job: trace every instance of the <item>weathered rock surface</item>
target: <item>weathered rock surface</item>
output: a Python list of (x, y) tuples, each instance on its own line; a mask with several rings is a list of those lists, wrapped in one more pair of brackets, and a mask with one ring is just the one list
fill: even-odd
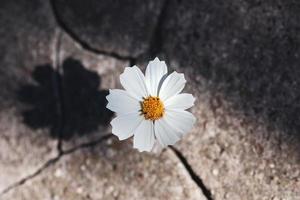
[[(64, 30), (57, 27), (48, 1), (32, 0), (16, 4), (9, 1), (2, 1), (0, 10), (0, 47), (0, 171), (0, 191), (32, 174), (53, 157), (59, 159), (37, 174), (9, 190), (0, 199), (173, 199), (205, 199), (199, 188), (174, 153), (168, 149), (159, 155), (141, 154), (134, 150), (129, 142), (120, 142), (110, 139), (97, 144), (93, 143), (110, 132), (109, 122), (113, 114), (105, 109), (107, 88), (120, 88), (119, 75), (129, 63), (129, 59), (146, 52), (159, 53), (165, 57), (173, 69), (186, 73), (188, 84), (186, 90), (191, 92), (198, 98), (192, 111), (198, 120), (194, 128), (177, 146), (193, 170), (202, 180), (204, 185), (211, 193), (214, 200), (246, 200), (277, 199), (294, 200), (300, 197), (300, 139), (299, 135), (300, 59), (300, 4), (296, 1), (250, 1), (244, 0), (227, 2), (196, 0), (189, 1), (169, 0), (165, 11), (163, 1), (154, 1), (143, 3), (136, 1), (119, 1), (112, 3), (101, 1), (52, 1), (59, 21)], [(60, 149), (65, 153), (58, 157), (57, 144), (61, 137)], [(138, 59), (138, 63), (146, 64), (145, 54)]]
[(300, 65), (300, 40), (299, 35), (300, 4), (295, 1), (234, 1), (221, 3), (217, 1), (171, 1), (162, 31), (164, 39), (163, 51), (170, 62), (182, 67), (180, 70), (188, 71), (191, 84), (188, 88), (197, 95), (197, 103), (193, 110), (199, 120), (192, 133), (179, 144), (180, 148), (193, 168), (213, 194), (213, 199), (296, 199), (300, 197), (300, 153), (299, 133), (300, 123), (299, 119), (300, 109), (299, 105), (300, 89)]
[(206, 199), (202, 194), (198, 187), (192, 182), (181, 163), (178, 162), (177, 158), (172, 151), (168, 150), (159, 155), (142, 154), (132, 149), (131, 144), (124, 142), (119, 142), (114, 139), (109, 139), (104, 143), (100, 143), (96, 146), (80, 149), (68, 155), (63, 156), (59, 161), (45, 170), (38, 176), (30, 180), (21, 186), (16, 188), (2, 197), (7, 200), (14, 200), (22, 197), (23, 200), (40, 199), (70, 199), (74, 200), (85, 199), (129, 199), (133, 200), (144, 199), (170, 199), (179, 200), (183, 199), (202, 200)]
[[(43, 72), (37, 69), (39, 65), (52, 62), (52, 58), (55, 41), (55, 23), (49, 5), (43, 1), (34, 0), (32, 1), (20, 1), (16, 7), (16, 2), (8, 1), (2, 1), (0, 8), (0, 74), (0, 169), (1, 173), (0, 178), (0, 192), (4, 189), (28, 175), (33, 173), (49, 159), (56, 155), (56, 148), (57, 140), (49, 138), (49, 134), (50, 130), (48, 128), (34, 129), (26, 125), (31, 123), (34, 116), (29, 111), (31, 106), (29, 102), (36, 104), (47, 104), (56, 100), (55, 89), (52, 80), (53, 76), (50, 76), (45, 79), (38, 79), (38, 74)], [(46, 95), (37, 88), (40, 82), (47, 84), (48, 91), (45, 91), (52, 97), (49, 99), (43, 99), (43, 102), (36, 101), (37, 97)], [(31, 90), (28, 84), (34, 85), (38, 90)], [(52, 113), (56, 115), (56, 108), (54, 105)], [(45, 115), (45, 113), (37, 113), (37, 115)]]
[(212, 94), (208, 92), (201, 92), (194, 90), (198, 101), (193, 110), (198, 119), (198, 121), (192, 132), (179, 144), (179, 148), (195, 171), (203, 180), (206, 186), (211, 192), (214, 199), (277, 199), (298, 199), (300, 192), (299, 150), (298, 141), (286, 136), (286, 140), (282, 139), (285, 133), (266, 125), (261, 118), (255, 119), (251, 119), (242, 112), (236, 110), (232, 107), (232, 103), (224, 101), (222, 94), (218, 93)]
[(119, 76), (123, 71), (125, 67), (129, 66), (128, 61), (119, 60), (108, 56), (98, 55), (82, 49), (68, 36), (62, 33), (60, 40), (60, 47), (58, 53), (58, 63), (60, 70), (62, 87), (61, 88), (62, 102), (63, 100), (64, 124), (62, 130), (62, 136), (63, 140), (62, 147), (64, 151), (77, 145), (95, 140), (104, 135), (110, 134), (111, 129), (109, 124), (114, 114), (106, 108), (107, 101), (106, 98), (109, 89), (114, 88), (120, 88)]
[(77, 0), (71, 0), (67, 1), (59, 0), (53, 0), (57, 15), (64, 26), (73, 33), (74, 36), (90, 47), (99, 51), (112, 52), (126, 57), (135, 57), (147, 51), (157, 24), (160, 13), (164, 3), (164, 0), (147, 1), (142, 3), (138, 0), (130, 0), (109, 2), (107, 1), (91, 0), (88, 2)]

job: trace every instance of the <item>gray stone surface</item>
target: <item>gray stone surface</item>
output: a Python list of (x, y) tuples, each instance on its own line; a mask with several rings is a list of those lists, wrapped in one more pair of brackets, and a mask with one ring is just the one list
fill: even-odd
[(64, 117), (64, 126), (62, 131), (63, 139), (62, 148), (64, 150), (72, 148), (83, 143), (89, 142), (96, 140), (104, 135), (110, 134), (111, 130), (109, 123), (114, 114), (105, 108), (107, 103), (106, 96), (108, 93), (108, 89), (115, 88), (121, 88), (119, 81), (119, 76), (123, 71), (125, 67), (129, 66), (128, 61), (119, 60), (108, 56), (94, 54), (83, 49), (73, 40), (67, 35), (61, 32), (60, 43), (60, 47), (58, 53), (58, 60), (61, 77)]
[[(235, 0), (228, 2), (197, 0), (185, 1), (168, 0), (166, 9), (162, 9), (165, 1), (151, 1), (144, 3), (136, 1), (118, 1), (111, 3), (100, 1), (68, 1), (52, 0), (61, 28), (56, 25), (49, 2), (33, 0), (15, 3), (3, 1), (0, 8), (0, 39), (0, 168), (0, 191), (34, 173), (45, 163), (55, 157), (59, 159), (32, 177), (11, 188), (0, 199), (182, 199), (205, 199), (199, 187), (206, 187), (214, 200), (262, 200), (297, 200), (300, 196), (300, 145), (299, 141), (300, 53), (300, 3), (292, 0), (264, 1)], [(129, 63), (127, 56), (131, 58), (146, 52), (159, 53), (170, 65), (170, 70), (184, 72), (188, 82), (186, 90), (198, 98), (192, 111), (198, 119), (192, 131), (175, 146), (183, 153), (183, 162), (169, 149), (158, 155), (139, 153), (132, 148), (131, 141), (118, 142), (114, 138), (95, 144), (102, 136), (110, 133), (109, 121), (113, 115), (105, 109), (107, 88), (120, 88), (119, 75)], [(144, 70), (148, 59), (145, 54), (137, 59)], [(61, 144), (62, 155), (58, 155), (57, 146), (60, 137)], [(188, 172), (189, 167), (196, 173)]]
[(168, 150), (159, 155), (141, 154), (131, 148), (132, 144), (124, 142), (119, 142), (114, 138), (106, 141), (95, 146), (78, 150), (68, 155), (63, 156), (59, 161), (45, 170), (38, 176), (2, 196), (5, 200), (14, 200), (22, 197), (23, 200), (40, 199), (48, 200), (53, 199), (70, 199), (74, 200), (93, 199), (126, 199), (135, 200), (144, 199), (146, 200), (163, 199), (182, 200), (180, 199), (202, 200), (206, 200), (197, 186), (192, 182), (184, 168), (172, 151)]
[(124, 56), (135, 57), (148, 50), (160, 13), (164, 3), (164, 0), (147, 1), (142, 3), (138, 0), (113, 1), (115, 2), (93, 0), (87, 1), (73, 0), (66, 1), (62, 0), (53, 0), (57, 15), (64, 26), (77, 38), (90, 47), (99, 51), (112, 52)]
[[(41, 1), (36, 0), (32, 1), (20, 1), (16, 7), (15, 2), (7, 1), (1, 2), (0, 11), (0, 79), (0, 169), (1, 173), (0, 178), (0, 191), (5, 190), (8, 186), (33, 173), (49, 159), (55, 156), (56, 150), (57, 140), (50, 138), (50, 129), (45, 127), (37, 129), (32, 128), (27, 124), (32, 124), (35, 115), (31, 112), (33, 104), (47, 104), (51, 102), (55, 102), (55, 90), (52, 83), (53, 73), (45, 79), (38, 79), (38, 74), (43, 74), (44, 70), (37, 70), (38, 66), (53, 62), (52, 58), (55, 41), (55, 23), (50, 11), (48, 3), (41, 3)], [(51, 93), (51, 99), (43, 99), (43, 102), (36, 101), (38, 96), (46, 95), (41, 88), (47, 86), (48, 90), (48, 97)], [(56, 106), (53, 107), (55, 113)], [(36, 112), (40, 112), (37, 108)], [(39, 115), (42, 113), (35, 113)]]
[(221, 3), (217, 1), (171, 1), (162, 30), (164, 43), (162, 51), (170, 62), (178, 66), (180, 70), (188, 72), (191, 85), (189, 87), (197, 96), (197, 103), (193, 110), (197, 117), (198, 121), (193, 131), (179, 146), (188, 161), (213, 194), (213, 199), (297, 199), (300, 195), (300, 156), (299, 133), (300, 123), (299, 119), (300, 109), (299, 103), (300, 89), (299, 47), (300, 41), (299, 35), (300, 3), (295, 1), (234, 1)]
[(195, 72), (211, 83), (210, 91), (222, 91), (226, 99), (234, 103), (236, 108), (260, 116), (265, 115), (267, 123), (274, 124), (279, 128), (291, 134), (297, 134), (300, 127), (300, 122), (297, 116), (300, 112), (299, 101), (299, 92), (300, 82), (298, 78), (300, 74), (299, 66), (300, 58), (300, 38), (299, 33), (300, 3), (295, 1), (235, 1), (220, 4), (215, 1), (194, 1), (177, 3), (169, 4), (169, 11), (166, 17), (167, 21), (162, 30), (164, 34), (164, 43), (163, 48), (169, 59), (179, 62), (181, 66), (194, 68)]
[[(213, 199), (250, 199), (286, 199), (293, 200), (298, 198), (300, 194), (299, 147), (298, 141), (283, 135), (286, 133), (266, 125), (262, 118), (250, 118), (241, 111), (235, 109), (231, 102), (224, 100), (221, 93), (216, 93), (212, 94), (201, 87), (197, 89), (190, 89), (196, 95), (197, 101), (196, 105), (192, 110), (198, 119), (196, 125), (190, 134), (183, 140), (179, 143), (179, 148), (197, 174), (201, 177), (207, 188), (211, 191)], [(196, 88), (193, 84), (190, 88)]]

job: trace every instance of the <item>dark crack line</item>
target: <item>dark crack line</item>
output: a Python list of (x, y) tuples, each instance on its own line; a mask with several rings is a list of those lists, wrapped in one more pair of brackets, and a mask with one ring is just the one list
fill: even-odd
[(149, 54), (151, 58), (153, 58), (157, 56), (158, 54), (162, 52), (163, 42), (163, 32), (162, 28), (165, 22), (166, 16), (167, 16), (167, 12), (169, 1), (170, 0), (165, 0), (163, 3), (163, 5), (160, 13), (158, 17), (156, 25), (153, 32), (152, 37), (150, 41), (149, 48)]
[(90, 148), (97, 145), (110, 138), (114, 136), (112, 134), (108, 134), (106, 135), (105, 135), (96, 140), (90, 142), (84, 143), (68, 150), (64, 151), (63, 151), (55, 157), (50, 159), (33, 173), (25, 177), (9, 186), (1, 192), (0, 193), (0, 197), (12, 190), (24, 184), (31, 179), (35, 178), (37, 176), (43, 172), (46, 169), (58, 162), (63, 156), (68, 155), (77, 151), (78, 150), (88, 148)]
[[(114, 136), (110, 134), (105, 135), (98, 139), (91, 142), (84, 143), (70, 149), (64, 151), (62, 148), (62, 141), (64, 125), (65, 120), (64, 111), (63, 87), (61, 78), (58, 74), (63, 73), (62, 69), (60, 65), (59, 56), (60, 47), (61, 43), (61, 33), (59, 33), (54, 49), (54, 57), (55, 55), (54, 65), (58, 72), (54, 77), (53, 75), (54, 94), (57, 100), (57, 110), (59, 114), (60, 118), (58, 122), (58, 143), (57, 147), (58, 151), (58, 155), (56, 157), (52, 158), (45, 163), (33, 173), (27, 176), (7, 187), (7, 188), (0, 192), (0, 197), (5, 194), (14, 189), (24, 184), (29, 180), (34, 178), (43, 172), (43, 171), (57, 162), (64, 156), (73, 153), (78, 150), (94, 146)], [(113, 57), (120, 60), (124, 60), (129, 61), (129, 65), (132, 66), (136, 64), (136, 58), (128, 56), (123, 56), (118, 54), (114, 52), (107, 52), (98, 50), (91, 47), (85, 42), (80, 39), (73, 31), (66, 26), (64, 24), (60, 18), (58, 17), (57, 10), (55, 6), (54, 0), (50, 0), (50, 2), (55, 19), (61, 29), (66, 33), (84, 49), (91, 52), (96, 54), (100, 54)]]
[(13, 189), (22, 185), (28, 181), (29, 180), (37, 176), (38, 175), (44, 170), (55, 163), (60, 159), (60, 156), (58, 156), (49, 160), (43, 165), (33, 173), (23, 178), (17, 182), (12, 184), (13, 185), (9, 186), (0, 193), (0, 197), (8, 192)]
[(50, 2), (54, 16), (59, 27), (66, 33), (75, 41), (84, 49), (93, 53), (98, 54), (104, 55), (112, 57), (116, 59), (123, 60), (130, 60), (135, 59), (134, 57), (130, 56), (124, 56), (119, 54), (115, 52), (109, 52), (102, 50), (96, 49), (90, 46), (87, 42), (83, 41), (80, 37), (75, 34), (73, 30), (64, 24), (64, 23), (60, 18), (58, 14), (58, 10), (55, 5), (54, 0), (50, 0)]
[(105, 140), (109, 139), (110, 138), (114, 136), (111, 134), (107, 134), (103, 136), (96, 140), (90, 142), (84, 143), (81, 144), (70, 149), (63, 151), (63, 155), (69, 154), (74, 152), (78, 150), (78, 149), (82, 149), (91, 147), (96, 145), (100, 143)]
[(62, 35), (59, 31), (57, 38), (54, 51), (54, 61), (53, 65), (57, 71), (53, 79), (54, 89), (55, 87), (55, 93), (57, 101), (57, 105), (58, 115), (59, 117), (57, 126), (58, 140), (57, 149), (60, 155), (61, 153), (62, 155), (62, 143), (63, 133), (65, 121), (65, 115), (64, 102), (63, 87), (62, 83), (63, 83), (61, 76), (60, 76), (62, 72), (62, 68), (60, 64), (59, 55), (60, 51), (61, 39)]
[[(55, 77), (53, 79), (55, 91), (55, 93), (57, 100), (57, 107), (59, 115), (58, 128), (58, 143), (57, 148), (59, 155), (65, 154), (70, 151), (72, 152), (78, 148), (81, 148), (85, 146), (90, 146), (91, 144), (92, 143), (87, 143), (77, 146), (70, 150), (64, 151), (62, 146), (64, 134), (64, 129), (66, 120), (65, 111), (65, 107), (64, 88), (64, 84), (62, 79), (64, 72), (62, 65), (61, 67), (60, 55), (59, 57), (62, 36), (61, 32), (59, 32), (55, 46), (54, 53), (55, 58), (54, 59), (54, 66), (58, 73), (55, 73)], [(99, 139), (94, 141), (93, 143), (98, 143), (98, 140), (102, 140), (102, 137), (106, 138), (111, 136), (113, 135), (109, 134), (103, 136)], [(130, 62), (130, 64), (134, 65), (136, 61), (134, 60), (136, 59), (132, 59), (128, 61)]]
[(188, 162), (187, 160), (181, 152), (173, 146), (170, 146), (170, 149), (173, 151), (184, 166), (188, 172), (190, 176), (192, 179), (202, 191), (205, 196), (208, 200), (213, 200), (212, 195), (210, 191), (205, 185), (202, 179), (196, 174), (191, 166)]
[[(152, 38), (150, 42), (149, 49), (149, 53), (150, 57), (154, 58), (158, 54), (163, 52), (163, 27), (167, 18), (168, 10), (168, 6), (170, 2), (170, 0), (165, 0), (162, 7), (160, 14), (158, 18), (156, 26), (153, 32)], [(196, 174), (191, 166), (188, 162), (187, 160), (182, 153), (173, 146), (170, 146), (170, 148), (175, 154), (183, 165), (189, 174), (191, 178), (197, 185), (201, 190), (205, 196), (208, 200), (213, 200), (212, 195), (210, 191), (205, 185), (200, 177)]]

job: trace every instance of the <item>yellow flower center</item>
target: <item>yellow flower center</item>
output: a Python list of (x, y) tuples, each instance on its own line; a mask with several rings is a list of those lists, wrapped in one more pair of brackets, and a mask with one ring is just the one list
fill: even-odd
[(164, 106), (161, 100), (157, 97), (156, 97), (148, 96), (150, 97), (143, 99), (145, 100), (141, 103), (142, 111), (143, 116), (144, 114), (145, 119), (152, 120), (156, 120), (160, 118), (164, 115)]

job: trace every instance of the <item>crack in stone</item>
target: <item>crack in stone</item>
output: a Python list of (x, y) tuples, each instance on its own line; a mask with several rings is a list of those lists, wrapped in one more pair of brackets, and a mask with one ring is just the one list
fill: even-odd
[(197, 185), (202, 191), (204, 195), (207, 199), (208, 200), (213, 200), (211, 192), (204, 183), (202, 179), (196, 173), (193, 169), (191, 165), (188, 162), (184, 155), (177, 149), (173, 146), (168, 147), (172, 150), (180, 161), (182, 163), (189, 174), (191, 178)]
[(35, 178), (36, 177), (40, 174), (46, 169), (58, 162), (63, 156), (71, 154), (77, 151), (78, 150), (88, 148), (95, 146), (104, 141), (114, 136), (112, 134), (108, 134), (106, 135), (105, 135), (96, 140), (90, 142), (84, 143), (75, 147), (65, 151), (61, 151), (56, 157), (50, 159), (39, 168), (33, 173), (12, 184), (5, 189), (1, 192), (0, 193), (0, 197), (12, 190), (24, 184), (31, 179)]
[[(64, 108), (63, 101), (64, 103), (63, 95), (62, 82), (61, 78), (58, 73), (57, 75), (53, 77), (54, 93), (56, 97), (57, 101), (57, 107), (60, 118), (58, 126), (58, 143), (57, 147), (58, 153), (56, 157), (50, 159), (46, 162), (39, 168), (33, 173), (27, 176), (12, 184), (0, 192), (0, 197), (5, 194), (14, 189), (24, 184), (29, 180), (34, 178), (43, 172), (43, 171), (57, 162), (64, 156), (72, 153), (80, 149), (92, 147), (113, 136), (112, 134), (108, 134), (103, 136), (96, 140), (89, 142), (81, 144), (70, 149), (64, 151), (62, 148), (62, 141), (65, 118), (64, 113)], [(54, 4), (52, 0), (50, 2), (55, 19), (58, 24), (60, 29), (61, 29), (72, 38), (74, 42), (78, 43), (83, 49), (91, 52), (96, 54), (100, 54), (112, 57), (116, 59), (123, 60), (128, 60), (131, 66), (136, 63), (136, 58), (132, 57), (128, 57), (119, 55), (113, 52), (107, 52), (96, 50), (90, 47), (84, 42), (79, 39), (76, 35), (63, 24), (56, 13), (57, 12), (55, 8)], [(56, 34), (56, 41), (54, 42), (53, 53), (53, 66), (59, 73), (63, 73), (62, 68), (60, 64), (59, 56), (61, 41), (62, 34), (59, 30)]]
[(33, 173), (25, 177), (9, 186), (0, 193), (0, 197), (10, 191), (17, 187), (21, 186), (22, 185), (29, 180), (35, 177), (40, 174), (43, 170), (47, 168), (58, 161), (60, 159), (60, 155), (56, 157), (49, 160), (43, 165)]
[[(52, 158), (45, 163), (38, 169), (33, 173), (25, 177), (9, 186), (0, 193), (0, 197), (5, 194), (14, 189), (24, 184), (29, 180), (34, 178), (40, 174), (46, 169), (58, 162), (63, 156), (68, 155), (77, 151), (78, 150), (91, 147), (96, 145), (114, 136), (111, 133), (103, 136), (96, 140), (90, 142), (84, 143), (64, 151), (62, 148), (62, 137), (64, 120), (64, 111), (62, 89), (62, 82), (60, 77), (56, 75), (53, 79), (54, 88), (56, 89), (55, 94), (57, 95), (58, 103), (59, 114), (61, 118), (60, 123), (58, 126), (59, 138), (57, 149), (58, 149), (58, 154), (56, 157)], [(67, 34), (78, 44), (85, 50), (92, 52), (92, 53), (104, 55), (112, 57), (116, 59), (129, 61), (129, 65), (131, 66), (135, 65), (137, 58), (129, 56), (122, 56), (115, 52), (108, 52), (100, 50), (93, 48), (86, 43), (77, 36), (72, 30), (65, 25), (59, 17), (57, 13), (58, 12), (55, 6), (54, 0), (49, 0), (54, 16), (59, 27)], [(155, 57), (157, 54), (162, 52), (162, 46), (163, 42), (162, 35), (162, 28), (166, 17), (169, 0), (165, 0), (157, 21), (157, 23), (154, 29), (148, 52), (151, 57)], [(179, 150), (172, 146), (168, 147), (173, 151), (179, 160), (183, 165), (189, 174), (191, 179), (196, 183), (203, 193), (208, 200), (213, 200), (212, 195), (210, 191), (205, 185), (200, 177), (196, 174), (187, 160), (184, 156)], [(61, 41), (61, 34), (59, 34), (57, 42), (55, 48), (55, 61), (54, 65), (58, 71), (62, 70), (62, 69), (59, 63), (59, 52)]]
[(57, 149), (60, 155), (62, 152), (62, 141), (65, 118), (64, 110), (64, 104), (63, 93), (61, 76), (58, 74), (61, 74), (63, 69), (62, 68), (60, 64), (59, 55), (61, 42), (62, 34), (59, 30), (56, 34), (56, 40), (54, 46), (54, 50), (53, 55), (54, 53), (53, 60), (54, 58), (53, 64), (54, 68), (58, 71), (53, 78), (53, 84), (55, 89), (55, 93), (57, 101), (57, 107), (59, 119), (58, 122), (58, 140)]
[[(124, 61), (135, 59), (135, 57), (129, 56), (124, 56), (119, 54), (115, 52), (108, 52), (103, 50), (99, 50), (92, 47), (73, 32), (71, 28), (68, 28), (60, 18), (58, 14), (58, 11), (55, 5), (54, 0), (49, 0), (52, 10), (54, 16), (57, 23), (60, 28), (74, 40), (78, 44), (85, 50), (89, 51), (93, 53), (98, 54), (109, 56), (119, 60), (126, 60)], [(137, 57), (139, 57), (138, 55)]]
[[(158, 54), (163, 52), (162, 45), (163, 45), (162, 28), (166, 19), (167, 11), (170, 0), (165, 0), (160, 14), (158, 18), (157, 23), (152, 36), (152, 40), (150, 42), (149, 49), (149, 53), (150, 57), (156, 57), (157, 55)], [(194, 171), (192, 167), (188, 162), (187, 160), (181, 152), (173, 146), (170, 146), (170, 148), (175, 154), (179, 160), (183, 165), (189, 174), (191, 179), (193, 180), (200, 189), (204, 195), (208, 200), (213, 200), (211, 192), (205, 185), (203, 181)]]
[(169, 0), (165, 0), (161, 9), (161, 11), (158, 17), (157, 22), (152, 35), (152, 38), (149, 45), (149, 54), (151, 58), (153, 58), (157, 56), (157, 54), (161, 53), (162, 51), (163, 38), (162, 35), (162, 28), (166, 18), (168, 5), (169, 4)]
[(107, 134), (100, 137), (100, 138), (89, 142), (80, 144), (74, 147), (67, 150), (62, 151), (62, 155), (65, 155), (70, 154), (78, 150), (78, 149), (82, 149), (94, 146), (100, 143), (105, 140), (110, 139), (108, 138), (115, 137), (111, 134)]
[[(166, 18), (169, 1), (170, 0), (165, 0), (155, 28), (153, 34), (152, 39), (149, 46), (149, 53), (151, 57), (155, 57), (158, 54), (162, 52), (163, 39), (162, 34), (162, 28)], [(179, 160), (183, 165), (189, 174), (191, 179), (194, 181), (201, 190), (205, 196), (208, 200), (213, 200), (212, 195), (210, 191), (205, 185), (200, 177), (196, 174), (187, 160), (181, 152), (173, 146), (170, 146), (170, 148), (175, 154)]]

